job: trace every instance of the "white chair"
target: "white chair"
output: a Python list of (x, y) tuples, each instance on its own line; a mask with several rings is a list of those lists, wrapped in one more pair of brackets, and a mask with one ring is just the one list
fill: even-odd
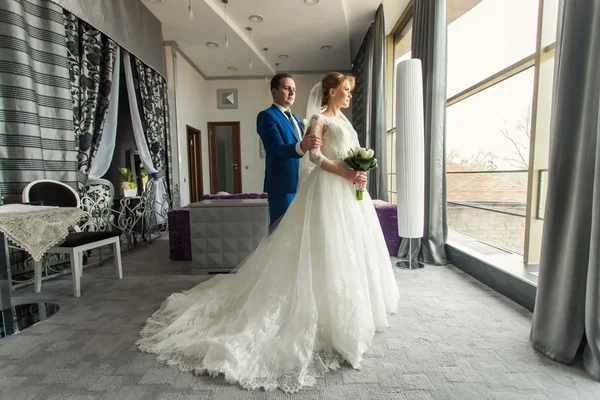
[[(118, 232), (82, 232), (75, 226), (76, 232), (69, 234), (63, 243), (50, 249), (45, 253), (69, 254), (71, 262), (71, 271), (74, 297), (81, 297), (81, 278), (83, 270), (83, 255), (85, 251), (96, 249), (108, 245), (112, 245), (118, 280), (123, 278), (119, 237)], [(29, 183), (23, 190), (22, 197), (23, 203), (40, 202), (45, 206), (72, 207), (80, 207), (80, 198), (75, 190), (62, 182), (52, 180), (42, 179)], [(35, 293), (41, 292), (42, 262), (36, 262), (34, 267), (35, 279)]]

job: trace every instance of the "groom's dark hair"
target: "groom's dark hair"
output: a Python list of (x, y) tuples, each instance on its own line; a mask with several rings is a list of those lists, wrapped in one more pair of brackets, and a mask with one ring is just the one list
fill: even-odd
[(285, 78), (289, 78), (293, 79), (293, 76), (287, 73), (278, 73), (273, 77), (271, 81), (270, 86), (271, 91), (274, 89), (279, 89), (280, 85), (280, 81)]

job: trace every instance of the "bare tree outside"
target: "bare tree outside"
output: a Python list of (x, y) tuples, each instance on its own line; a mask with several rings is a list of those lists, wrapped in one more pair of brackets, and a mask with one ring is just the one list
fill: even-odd
[(501, 130), (501, 134), (511, 143), (515, 151), (514, 157), (503, 157), (503, 160), (517, 169), (528, 170), (529, 152), (530, 145), (531, 123), (532, 111), (531, 106), (529, 106), (520, 120), (516, 122), (514, 129), (509, 129), (506, 127)]
[(446, 161), (467, 166), (475, 171), (490, 171), (497, 170), (498, 168), (495, 162), (496, 157), (490, 152), (482, 149), (475, 154), (468, 158), (462, 157), (455, 148), (448, 153), (446, 157)]
[(516, 122), (513, 128), (509, 128), (505, 122), (505, 128), (501, 129), (500, 134), (510, 143), (514, 150), (513, 156), (504, 156), (498, 157), (491, 152), (481, 148), (477, 153), (468, 157), (462, 156), (457, 149), (453, 149), (448, 152), (445, 161), (467, 166), (474, 170), (487, 171), (492, 171), (498, 169), (497, 161), (502, 161), (502, 164), (507, 164), (518, 170), (528, 170), (528, 164), (530, 143), (531, 125), (531, 105), (525, 111), (521, 119)]

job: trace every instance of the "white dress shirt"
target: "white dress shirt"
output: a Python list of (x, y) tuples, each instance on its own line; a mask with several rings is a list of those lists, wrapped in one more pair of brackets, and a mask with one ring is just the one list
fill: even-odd
[[(294, 127), (297, 133), (299, 138), (302, 138), (302, 132), (295, 118), (293, 116), (292, 118)], [(285, 113), (285, 111), (292, 111), (288, 109), (287, 109), (280, 105), (274, 103), (275, 106), (281, 111), (285, 118), (289, 120), (289, 119)], [(301, 142), (297, 142), (296, 145), (296, 153), (302, 157), (304, 153), (301, 148)]]

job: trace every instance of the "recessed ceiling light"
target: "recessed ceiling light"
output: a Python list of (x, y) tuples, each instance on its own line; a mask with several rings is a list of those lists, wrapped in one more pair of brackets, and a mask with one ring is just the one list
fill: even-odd
[(330, 51), (332, 47), (333, 46), (328, 45), (324, 45), (323, 47), (322, 45), (320, 49), (323, 51)]
[(254, 23), (258, 23), (263, 22), (264, 18), (261, 15), (255, 14), (249, 16), (249, 20)]
[(155, 3), (163, 3), (164, 0), (145, 0), (146, 2)]
[(308, 5), (315, 5), (320, 2), (319, 1), (319, 0), (304, 0), (304, 2)]
[(206, 42), (206, 46), (210, 48), (218, 48), (219, 46), (219, 44), (217, 42), (209, 41), (210, 42)]
[(284, 60), (289, 58), (289, 56), (285, 54), (282, 54), (278, 56), (278, 58)]
[(235, 67), (231, 66), (227, 68), (228, 70), (229, 71), (234, 72), (239, 70)]

